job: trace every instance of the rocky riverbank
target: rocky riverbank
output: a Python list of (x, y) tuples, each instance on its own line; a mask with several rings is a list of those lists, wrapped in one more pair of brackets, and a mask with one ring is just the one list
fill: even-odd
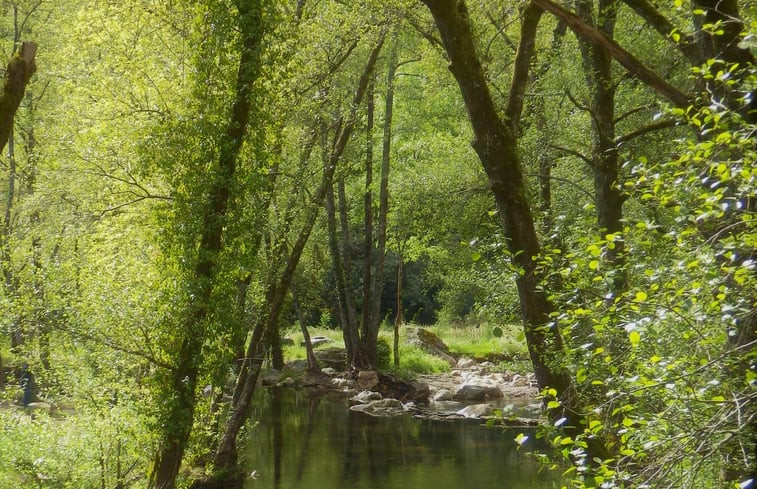
[(394, 375), (372, 371), (350, 372), (340, 372), (332, 367), (324, 367), (320, 373), (306, 373), (304, 362), (291, 362), (283, 372), (270, 370), (262, 376), (262, 384), (305, 389), (314, 395), (338, 395), (350, 398), (351, 410), (374, 416), (386, 416), (409, 415), (431, 419), (450, 420), (458, 419), (497, 420), (517, 425), (535, 425), (541, 412), (534, 379), (532, 374), (526, 376), (507, 372), (497, 372), (494, 365), (488, 362), (479, 363), (469, 358), (459, 358), (448, 373), (419, 375), (414, 382), (408, 382)]

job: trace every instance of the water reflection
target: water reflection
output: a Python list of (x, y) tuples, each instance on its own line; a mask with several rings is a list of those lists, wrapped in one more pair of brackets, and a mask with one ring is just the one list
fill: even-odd
[(497, 429), (486, 429), (473, 422), (435, 422), (408, 417), (378, 418), (349, 411), (346, 400), (311, 398), (301, 392), (272, 388), (263, 392), (253, 410), (253, 418), (256, 422), (251, 431), (247, 457), (248, 474), (256, 470), (259, 478), (247, 480), (245, 488), (308, 489), (354, 488), (359, 489), (431, 488), (436, 489), (478, 488), (537, 489), (554, 487), (550, 476), (538, 472), (535, 462), (517, 451), (513, 439), (518, 431), (504, 433)]

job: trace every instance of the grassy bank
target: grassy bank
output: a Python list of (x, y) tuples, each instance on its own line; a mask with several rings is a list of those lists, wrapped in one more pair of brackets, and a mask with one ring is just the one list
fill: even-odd
[[(426, 328), (439, 336), (449, 348), (453, 355), (473, 358), (479, 361), (489, 361), (497, 365), (497, 370), (525, 373), (530, 370), (526, 346), (518, 338), (521, 328), (515, 325), (487, 326), (466, 326), (438, 324)], [(400, 368), (394, 368), (392, 352), (390, 352), (388, 368), (404, 378), (409, 378), (422, 373), (439, 373), (449, 371), (450, 367), (445, 361), (424, 351), (418, 347), (408, 343), (408, 333), (416, 325), (406, 324), (400, 330)], [(292, 328), (283, 332), (283, 336), (293, 339), (294, 345), (288, 345), (284, 347), (285, 358), (289, 361), (307, 358), (305, 348), (301, 344), (303, 336), (299, 328)], [(318, 327), (309, 328), (310, 337), (325, 336), (333, 341), (322, 347), (344, 347), (341, 330)], [(379, 334), (379, 341), (383, 341), (391, 347), (393, 343), (393, 331), (389, 328), (382, 328)]]

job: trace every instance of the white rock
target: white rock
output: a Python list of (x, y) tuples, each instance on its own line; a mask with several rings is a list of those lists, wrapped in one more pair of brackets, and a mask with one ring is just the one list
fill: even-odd
[(468, 369), (473, 367), (477, 365), (476, 361), (472, 359), (464, 357), (462, 357), (457, 361), (456, 368), (461, 369)]
[(381, 400), (383, 396), (380, 393), (371, 391), (365, 390), (350, 398), (351, 401), (359, 403), (364, 404), (368, 403), (372, 401)]
[(432, 400), (436, 402), (443, 401), (451, 401), (453, 397), (453, 393), (447, 389), (441, 389), (434, 393)]
[(460, 410), (455, 414), (461, 415), (467, 418), (478, 418), (490, 415), (494, 409), (491, 405), (487, 404), (477, 404), (475, 405), (470, 405)]

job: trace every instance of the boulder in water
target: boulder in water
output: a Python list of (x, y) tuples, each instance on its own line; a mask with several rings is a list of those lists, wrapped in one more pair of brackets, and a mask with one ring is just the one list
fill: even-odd
[(366, 404), (370, 402), (383, 399), (381, 393), (365, 390), (350, 398), (350, 401), (360, 404)]
[(379, 417), (387, 417), (396, 416), (405, 413), (405, 409), (403, 405), (398, 399), (386, 398), (385, 399), (377, 400), (364, 404), (359, 404), (351, 407), (350, 410), (367, 414)]
[(497, 399), (503, 397), (503, 393), (496, 385), (492, 385), (481, 383), (465, 383), (459, 387), (453, 397), (454, 400), (461, 401), (484, 401), (490, 399)]
[(463, 416), (467, 418), (479, 418), (490, 415), (494, 409), (491, 405), (487, 404), (477, 404), (475, 405), (471, 405), (459, 410), (456, 414)]
[(446, 389), (440, 389), (433, 394), (432, 400), (436, 402), (445, 401), (451, 401), (453, 398), (453, 394), (450, 390)]

